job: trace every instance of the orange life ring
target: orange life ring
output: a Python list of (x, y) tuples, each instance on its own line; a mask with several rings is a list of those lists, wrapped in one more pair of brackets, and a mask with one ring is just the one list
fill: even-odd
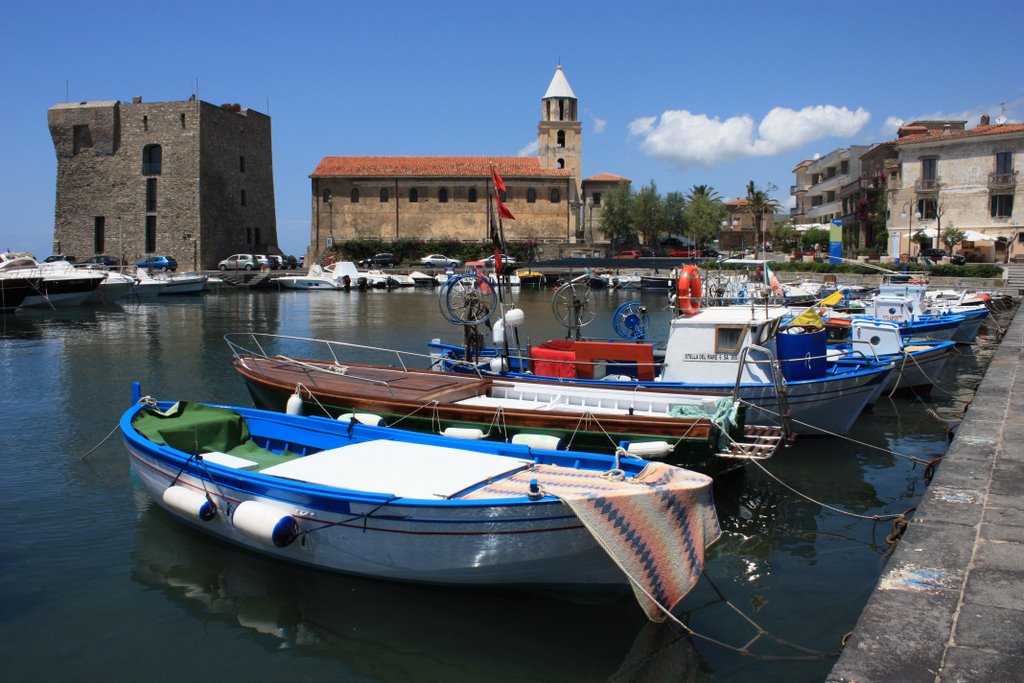
[(687, 264), (682, 267), (677, 283), (677, 290), (676, 303), (680, 314), (691, 316), (696, 314), (700, 308), (702, 293), (702, 285), (699, 271), (697, 267), (691, 264)]

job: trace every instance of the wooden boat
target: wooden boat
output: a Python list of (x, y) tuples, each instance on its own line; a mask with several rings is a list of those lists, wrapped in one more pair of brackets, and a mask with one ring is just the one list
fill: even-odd
[(227, 334), (236, 370), (243, 376), (257, 408), (286, 410), (290, 399), (301, 403), (306, 414), (338, 416), (350, 412), (370, 414), (388, 424), (473, 438), (515, 439), (559, 446), (559, 441), (581, 447), (610, 451), (623, 442), (627, 451), (647, 457), (665, 457), (688, 466), (718, 471), (722, 466), (733, 467), (737, 462), (713, 464), (718, 452), (729, 458), (770, 457), (781, 442), (781, 429), (745, 425), (745, 410), (727, 394), (691, 393), (648, 387), (627, 389), (525, 379), (505, 379), (465, 373), (409, 369), (404, 355), (394, 351), (399, 367), (346, 362), (342, 359), (365, 347), (334, 341), (258, 334)]
[(158, 505), (201, 531), (279, 559), (336, 571), (385, 579), (438, 584), (548, 586), (594, 590), (620, 587), (630, 582), (650, 618), (661, 621), (700, 577), (705, 548), (720, 535), (708, 477), (669, 465), (623, 456), (547, 450), (529, 446), (483, 441), (470, 442), (319, 417), (302, 417), (245, 408), (162, 402), (142, 398), (138, 383), (133, 386), (134, 403), (119, 423), (135, 478)]

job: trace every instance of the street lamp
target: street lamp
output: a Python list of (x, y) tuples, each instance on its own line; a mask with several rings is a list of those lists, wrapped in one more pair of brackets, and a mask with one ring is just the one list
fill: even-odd
[[(724, 232), (730, 227), (730, 223), (728, 219), (722, 219), (721, 225)], [(739, 224), (739, 220), (734, 218), (731, 224), (732, 231), (735, 232), (737, 227)], [(741, 231), (740, 238), (740, 246), (741, 256), (744, 248), (744, 242), (742, 233)], [(731, 242), (731, 239), (728, 241)]]
[(913, 202), (909, 201), (903, 204), (900, 215), (901, 219), (908, 219), (908, 254), (910, 250), (910, 245), (912, 238), (912, 221), (915, 216), (919, 221), (922, 216), (920, 211), (909, 213)]
[(333, 233), (333, 221), (332, 198), (332, 194), (329, 189), (324, 192), (324, 200), (328, 206), (329, 212), (329, 235), (326, 244), (328, 250), (333, 249), (334, 244)]

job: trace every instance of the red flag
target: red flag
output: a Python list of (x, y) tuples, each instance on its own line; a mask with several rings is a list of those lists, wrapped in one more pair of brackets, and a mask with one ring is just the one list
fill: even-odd
[(503, 180), (497, 171), (496, 167), (492, 166), (492, 175), (496, 191), (506, 191), (506, 186)]
[(502, 201), (498, 197), (497, 204), (499, 217), (510, 220), (515, 220), (515, 217)]

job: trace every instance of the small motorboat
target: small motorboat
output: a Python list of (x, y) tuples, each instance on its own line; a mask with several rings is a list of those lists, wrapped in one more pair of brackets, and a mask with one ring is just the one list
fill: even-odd
[(39, 263), (32, 254), (25, 252), (2, 252), (0, 256), (0, 273), (3, 277), (28, 278), (39, 283), (37, 288), (25, 296), (20, 305), (24, 307), (71, 307), (81, 305), (107, 276), (103, 271), (94, 271), (76, 268), (70, 262), (61, 260), (48, 263)]
[(313, 264), (306, 275), (292, 275), (279, 277), (274, 280), (279, 286), (289, 289), (295, 289), (307, 291), (326, 291), (347, 290), (358, 281), (359, 274), (354, 264), (348, 261), (342, 261), (322, 268), (319, 264)]
[(328, 418), (298, 416), (246, 408), (182, 402), (159, 402), (144, 397), (137, 382), (133, 384), (133, 404), (119, 421), (134, 477), (158, 505), (199, 530), (279, 559), (334, 571), (392, 580), (438, 584), (528, 586), (591, 590), (616, 589), (630, 583), (649, 618), (658, 622), (681, 601), (700, 576), (706, 547), (720, 536), (709, 477), (673, 466), (625, 456), (547, 450), (528, 445), (460, 440)]

